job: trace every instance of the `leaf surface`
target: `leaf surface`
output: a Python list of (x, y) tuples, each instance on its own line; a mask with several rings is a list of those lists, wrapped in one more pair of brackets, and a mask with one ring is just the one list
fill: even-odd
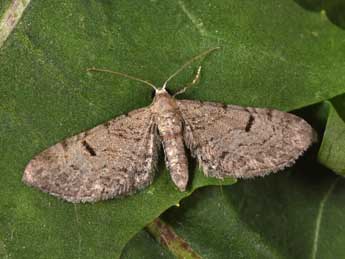
[(343, 176), (345, 175), (345, 95), (341, 95), (331, 100), (328, 104), (329, 112), (325, 131), (320, 149), (318, 154), (318, 158), (321, 163), (325, 165), (331, 169), (335, 172)]
[[(303, 107), (344, 93), (345, 70), (343, 63), (345, 56), (343, 49), (345, 38), (343, 31), (330, 23), (324, 14), (306, 11), (293, 1), (278, 2), (272, 0), (258, 1), (225, 1), (219, 0), (198, 2), (194, 1), (69, 1), (32, 1), (15, 29), (0, 50), (0, 178), (0, 255), (16, 258), (95, 258), (113, 258), (119, 256), (123, 247), (132, 236), (169, 207), (177, 203), (197, 187), (212, 184), (219, 184), (213, 180), (202, 178), (200, 172), (195, 172), (195, 180), (188, 193), (177, 193), (162, 166), (152, 187), (132, 197), (89, 205), (72, 205), (27, 187), (20, 182), (24, 167), (34, 155), (53, 144), (67, 137), (85, 130), (116, 116), (150, 104), (152, 91), (135, 82), (105, 74), (91, 74), (85, 72), (88, 67), (109, 68), (149, 80), (159, 86), (189, 58), (210, 47), (221, 46), (222, 50), (204, 60), (200, 84), (186, 92), (181, 98), (220, 102), (249, 106), (271, 107), (287, 110)], [(171, 82), (170, 89), (175, 90), (190, 81), (197, 64), (192, 69), (185, 71)], [(10, 1), (4, 1), (1, 12), (7, 8)]]
[[(311, 165), (302, 161), (298, 166), (286, 171), (279, 175), (273, 175), (253, 181), (241, 181), (234, 185), (223, 187), (209, 187), (194, 192), (192, 196), (182, 202), (180, 208), (173, 208), (164, 213), (162, 218), (172, 226), (179, 236), (188, 242), (196, 253), (200, 254), (202, 258), (309, 258), (313, 259), (318, 258), (330, 259), (335, 258), (343, 258), (345, 254), (343, 243), (345, 239), (343, 219), (345, 212), (343, 205), (345, 201), (345, 179), (332, 174), (322, 166)], [(128, 256), (135, 251), (145, 242), (149, 250), (158, 251), (149, 242), (151, 237), (144, 237), (141, 231), (134, 240), (129, 242), (124, 251), (122, 258), (132, 258)], [(144, 255), (137, 254), (137, 259)]]

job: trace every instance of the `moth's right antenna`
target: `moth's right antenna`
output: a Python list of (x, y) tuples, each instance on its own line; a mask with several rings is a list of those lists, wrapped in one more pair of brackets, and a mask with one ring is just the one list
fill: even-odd
[(174, 73), (164, 82), (162, 89), (165, 89), (168, 82), (174, 77), (187, 67), (196, 60), (204, 56), (205, 56), (214, 51), (220, 49), (220, 47), (216, 47), (209, 49), (192, 58), (189, 60), (183, 65)]
[(115, 71), (113, 71), (106, 69), (91, 68), (87, 68), (87, 71), (90, 72), (105, 72), (110, 73), (124, 77), (141, 82), (150, 86), (156, 90), (156, 92), (158, 88), (156, 86), (149, 82), (145, 80), (138, 78), (135, 77), (127, 74)]

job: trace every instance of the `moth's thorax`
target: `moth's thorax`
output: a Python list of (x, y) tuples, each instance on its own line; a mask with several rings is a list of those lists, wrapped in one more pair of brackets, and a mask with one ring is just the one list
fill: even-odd
[(182, 120), (177, 104), (175, 100), (169, 93), (164, 90), (159, 90), (156, 94), (151, 107), (153, 113), (155, 118), (156, 123), (158, 127), (158, 130), (161, 136), (167, 135), (175, 135), (182, 134)]

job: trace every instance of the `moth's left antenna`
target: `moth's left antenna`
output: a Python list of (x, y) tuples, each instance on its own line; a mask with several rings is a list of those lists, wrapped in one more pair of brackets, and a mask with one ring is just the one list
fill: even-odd
[(157, 87), (151, 83), (145, 80), (138, 78), (135, 77), (127, 74), (115, 71), (113, 71), (106, 69), (91, 68), (87, 68), (87, 71), (90, 72), (102, 72), (111, 73), (120, 76), (137, 81), (141, 82), (150, 86), (156, 90), (157, 92)]

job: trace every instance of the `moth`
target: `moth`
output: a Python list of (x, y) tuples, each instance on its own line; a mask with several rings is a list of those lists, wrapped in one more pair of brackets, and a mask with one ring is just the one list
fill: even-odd
[(123, 76), (143, 83), (152, 87), (156, 93), (151, 106), (135, 110), (99, 125), (94, 128), (66, 139), (45, 150), (30, 161), (26, 168), (22, 179), (27, 185), (36, 187), (43, 191), (71, 202), (93, 202), (131, 194), (152, 184), (160, 148), (163, 147), (166, 165), (170, 172), (171, 180), (181, 192), (186, 190), (189, 176), (186, 149), (196, 158), (205, 175), (221, 179), (225, 177), (250, 178), (276, 172), (293, 164), (296, 160), (315, 140), (315, 133), (311, 126), (301, 118), (289, 113), (267, 108), (253, 108), (190, 100), (179, 100), (175, 97), (197, 82), (200, 76), (200, 66), (193, 81), (172, 96), (166, 89), (167, 83), (175, 76), (196, 60), (219, 48), (212, 48), (192, 58), (167, 79), (160, 89), (149, 82), (123, 73), (101, 69), (88, 69), (92, 71), (104, 71)]

